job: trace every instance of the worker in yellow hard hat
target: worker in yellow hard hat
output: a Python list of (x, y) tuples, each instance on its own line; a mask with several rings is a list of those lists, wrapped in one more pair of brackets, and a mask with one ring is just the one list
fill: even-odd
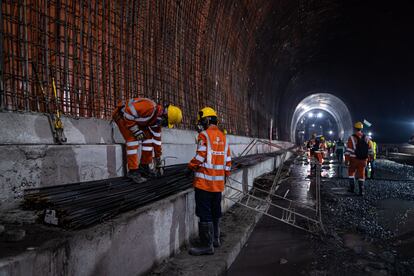
[(194, 174), (193, 184), (195, 191), (196, 214), (199, 218), (199, 234), (200, 242), (199, 246), (191, 247), (189, 253), (193, 255), (203, 255), (214, 254), (214, 247), (221, 246), (219, 221), (221, 216), (221, 205), (222, 193), (224, 190), (226, 179), (231, 174), (231, 152), (226, 135), (217, 127), (218, 119), (215, 110), (210, 107), (205, 107), (198, 112), (198, 129), (201, 130), (197, 139), (197, 149), (195, 157), (191, 160), (186, 171), (187, 175)]
[[(113, 114), (112, 118), (117, 125), (126, 142), (126, 148), (128, 168), (128, 172), (127, 176), (136, 182), (140, 183), (145, 181), (156, 174), (162, 174), (161, 149), (161, 127), (167, 127), (171, 128), (175, 125), (181, 123), (182, 119), (182, 111), (177, 106), (169, 105), (162, 106), (147, 98), (133, 98), (125, 102), (120, 100)], [(140, 143), (142, 144), (141, 159), (138, 159), (138, 151)], [(154, 161), (156, 170), (152, 171), (149, 165)], [(155, 157), (153, 161), (153, 152)]]
[(363, 128), (363, 122), (356, 122), (354, 125), (354, 134), (349, 137), (347, 144), (345, 155), (346, 165), (350, 167), (348, 168), (349, 182), (349, 192), (354, 192), (355, 182), (355, 174), (358, 179), (359, 195), (363, 195), (364, 184), (365, 180), (365, 168), (366, 168), (368, 159), (373, 157), (373, 153), (372, 144), (369, 137), (362, 132)]

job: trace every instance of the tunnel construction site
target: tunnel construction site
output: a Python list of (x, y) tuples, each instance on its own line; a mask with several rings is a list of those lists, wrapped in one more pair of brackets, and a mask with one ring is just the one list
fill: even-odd
[[(414, 98), (412, 14), (414, 7), (411, 1), (384, 4), (377, 1), (298, 0), (225, 0), (148, 1), (1, 0), (0, 76), (0, 275), (153, 275), (405, 275), (414, 275), (414, 154), (412, 113)], [(221, 246), (214, 248), (214, 255), (192, 256), (187, 250), (200, 239), (193, 174), (188, 174), (188, 164), (202, 147), (200, 124), (204, 107), (211, 107), (216, 114), (218, 128), (225, 138), (231, 155), (230, 176), (224, 176), (225, 187), (222, 193)], [(174, 128), (163, 127), (154, 143), (162, 147), (161, 164), (156, 164), (155, 146), (150, 150), (154, 158), (148, 169), (160, 172), (139, 183), (130, 176), (130, 147), (115, 118), (116, 108), (134, 98), (148, 98), (163, 110), (156, 119), (167, 116), (170, 104), (180, 108), (183, 116)], [(377, 142), (376, 159), (368, 162), (363, 196), (349, 191), (349, 165), (336, 149), (340, 141), (347, 150), (357, 122), (361, 124), (366, 137)], [(323, 138), (327, 146), (320, 151), (321, 160), (312, 155), (308, 142)], [(145, 144), (135, 139), (137, 160), (142, 160)]]

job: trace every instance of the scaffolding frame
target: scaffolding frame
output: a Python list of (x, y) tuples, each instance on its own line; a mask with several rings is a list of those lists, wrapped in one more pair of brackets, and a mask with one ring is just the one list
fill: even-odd
[[(286, 160), (287, 152), (292, 150), (283, 150), (281, 154), (281, 162), (273, 179), (271, 187), (268, 191), (253, 186), (250, 190), (244, 191), (230, 185), (225, 186), (236, 193), (230, 196), (225, 196), (225, 198), (241, 206), (262, 214), (270, 218), (313, 234), (325, 234), (325, 230), (322, 221), (320, 188), (321, 182), (321, 165), (315, 159), (311, 159), (311, 167), (315, 168), (315, 206), (312, 207), (301, 202), (289, 199), (287, 197), (289, 190), (287, 190), (283, 196), (276, 194), (281, 184), (289, 178), (281, 179), (282, 173), (283, 165)], [(239, 156), (247, 155), (257, 143), (261, 143), (280, 148), (272, 142), (260, 139), (253, 139)], [(287, 204), (287, 207), (274, 202), (273, 198)], [(266, 195), (265, 198), (256, 196), (256, 191)], [(230, 177), (231, 180), (243, 186), (243, 183), (235, 179)], [(273, 210), (280, 211), (280, 216), (273, 215)], [(309, 215), (305, 213), (310, 213)]]

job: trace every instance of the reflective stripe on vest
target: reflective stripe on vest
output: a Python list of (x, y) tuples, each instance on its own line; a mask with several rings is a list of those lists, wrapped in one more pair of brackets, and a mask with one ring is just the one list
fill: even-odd
[(225, 177), (223, 176), (212, 176), (204, 174), (205, 173), (196, 172), (195, 174), (195, 178), (196, 177), (210, 181), (224, 181), (225, 179)]
[[(152, 101), (152, 100), (145, 98), (144, 98), (137, 100), (131, 99), (129, 100), (128, 105), (129, 109), (132, 114), (127, 113), (125, 107), (122, 110), (123, 113), (125, 118), (129, 120), (132, 120), (138, 122), (145, 122), (151, 119), (154, 115), (157, 110), (155, 102)], [(152, 113), (150, 116), (144, 117), (139, 117), (134, 105), (136, 103), (142, 102), (144, 101), (148, 101), (152, 104), (153, 108)]]

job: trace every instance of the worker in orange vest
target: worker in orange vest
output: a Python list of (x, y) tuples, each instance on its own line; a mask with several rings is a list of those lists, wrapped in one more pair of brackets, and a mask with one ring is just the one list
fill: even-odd
[(368, 136), (366, 136), (362, 131), (364, 125), (360, 122), (356, 122), (354, 125), (354, 134), (349, 137), (347, 144), (345, 155), (345, 164), (350, 167), (348, 168), (349, 182), (349, 192), (354, 192), (355, 182), (355, 173), (358, 180), (359, 195), (363, 195), (364, 184), (365, 180), (365, 169), (369, 158), (373, 158), (373, 153), (372, 144)]
[(211, 107), (205, 107), (199, 111), (198, 118), (198, 128), (200, 132), (197, 139), (197, 151), (195, 156), (188, 165), (186, 175), (194, 174), (193, 185), (195, 189), (196, 214), (199, 218), (199, 229), (200, 247), (191, 247), (189, 253), (193, 255), (199, 255), (214, 254), (214, 247), (220, 247), (220, 231), (219, 222), (221, 215), (221, 202), (222, 194), (226, 182), (226, 178), (230, 175), (231, 169), (231, 154), (227, 138), (223, 132), (217, 126), (218, 121), (216, 112)]
[[(133, 98), (125, 102), (119, 102), (112, 116), (126, 142), (127, 161), (129, 173), (126, 175), (138, 183), (144, 182), (150, 177), (154, 176), (154, 173), (150, 170), (149, 166), (153, 161), (153, 152), (155, 159), (155, 167), (157, 172), (161, 172), (162, 165), (161, 162), (161, 127), (167, 126), (170, 128), (182, 121), (182, 113), (180, 109), (173, 105), (162, 106), (147, 98)], [(141, 145), (141, 162), (139, 162), (138, 155), (139, 145)]]

